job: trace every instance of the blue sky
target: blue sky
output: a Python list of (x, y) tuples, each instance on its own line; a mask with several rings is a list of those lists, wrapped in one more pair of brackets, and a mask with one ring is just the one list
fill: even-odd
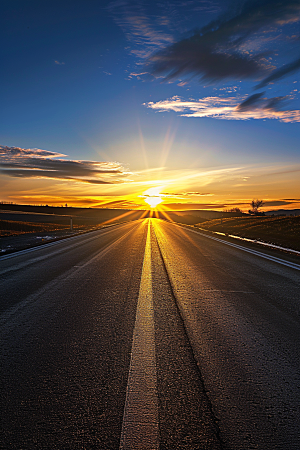
[(165, 205), (176, 208), (200, 208), (227, 209), (238, 205), (246, 211), (252, 198), (264, 198), (267, 209), (300, 207), (300, 163), (299, 140), (300, 134), (299, 81), (300, 65), (299, 34), (300, 0), (222, 1), (195, 0), (162, 2), (132, 1), (1, 1), (1, 61), (0, 174), (1, 200), (25, 203), (39, 203), (97, 206), (141, 207), (149, 189), (153, 195), (160, 195)]

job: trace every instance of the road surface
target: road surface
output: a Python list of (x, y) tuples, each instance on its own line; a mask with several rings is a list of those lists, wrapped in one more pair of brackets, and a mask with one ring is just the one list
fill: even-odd
[(1, 390), (1, 449), (67, 449), (151, 450), (160, 449), (291, 450), (300, 448), (300, 322), (300, 265), (284, 255), (244, 248), (209, 237), (193, 230), (156, 219), (145, 219), (104, 229), (0, 258)]

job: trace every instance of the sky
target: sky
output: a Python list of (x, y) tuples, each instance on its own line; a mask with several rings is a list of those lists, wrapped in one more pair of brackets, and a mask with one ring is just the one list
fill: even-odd
[(0, 6), (1, 61), (0, 158), (0, 201), (18, 203), (142, 209), (161, 201), (159, 207), (173, 210), (196, 209), (228, 210), (237, 207), (247, 212), (253, 199), (263, 199), (265, 210), (300, 208), (300, 32), (300, 0), (248, 0), (244, 1), (208, 0), (133, 1), (129, 0), (59, 0), (2, 0)]

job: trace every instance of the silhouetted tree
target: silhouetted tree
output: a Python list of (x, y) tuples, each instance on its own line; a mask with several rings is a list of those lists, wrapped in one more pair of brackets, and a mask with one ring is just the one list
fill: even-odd
[(251, 205), (252, 209), (250, 211), (249, 209), (249, 214), (259, 215), (263, 215), (265, 213), (258, 211), (259, 208), (263, 206), (264, 202), (265, 201), (261, 200), (255, 199), (257, 200), (252, 200)]

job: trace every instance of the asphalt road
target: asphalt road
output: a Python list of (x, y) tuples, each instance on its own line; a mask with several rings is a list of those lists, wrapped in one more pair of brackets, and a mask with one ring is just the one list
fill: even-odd
[(1, 449), (69, 449), (150, 450), (159, 449), (298, 450), (300, 446), (300, 322), (300, 266), (284, 255), (239, 248), (203, 235), (190, 229), (153, 219), (146, 219), (97, 231), (0, 258), (1, 390)]

